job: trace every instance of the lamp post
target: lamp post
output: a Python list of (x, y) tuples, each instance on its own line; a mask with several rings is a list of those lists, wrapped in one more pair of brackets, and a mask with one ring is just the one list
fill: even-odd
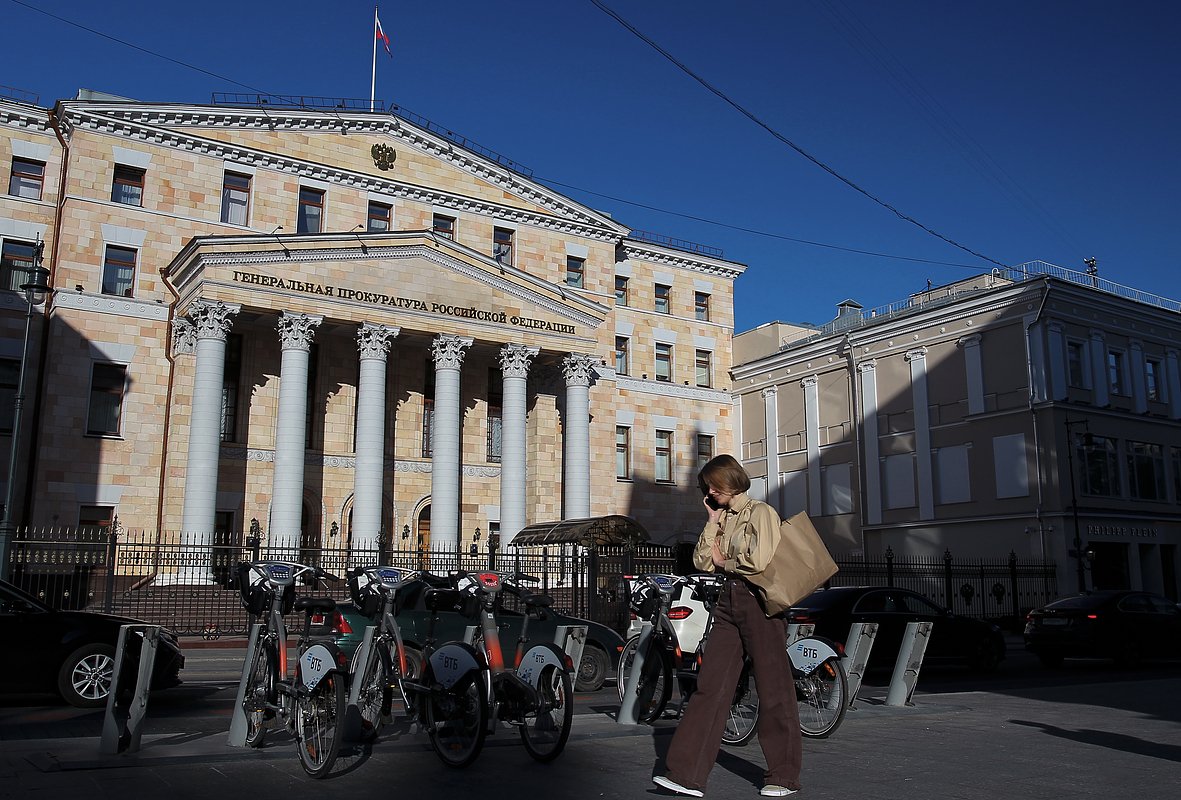
[(1076, 484), (1073, 463), (1074, 444), (1072, 431), (1074, 426), (1081, 424), (1084, 428), (1084, 449), (1091, 445), (1092, 439), (1087, 420), (1074, 420), (1066, 419), (1068, 468), (1070, 483), (1074, 533), (1073, 542), (1073, 555), (1076, 560), (1077, 578), (1077, 587), (1079, 592), (1086, 592), (1084, 557), (1082, 549), (1076, 491)]
[(28, 359), (29, 340), (34, 307), (42, 303), (52, 290), (48, 283), (49, 271), (41, 266), (45, 242), (38, 240), (33, 253), (33, 266), (30, 271), (30, 280), (19, 287), (24, 291), (27, 304), (26, 321), (18, 381), (13, 404), (13, 422), (3, 516), (0, 520), (0, 578), (8, 578), (9, 554), (15, 532), (13, 512), (15, 492), (17, 465), (21, 444), (23, 403)]

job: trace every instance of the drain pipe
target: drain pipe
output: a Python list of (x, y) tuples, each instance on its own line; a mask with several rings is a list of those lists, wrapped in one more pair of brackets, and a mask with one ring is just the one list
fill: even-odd
[(1044, 485), (1042, 466), (1042, 450), (1039, 427), (1038, 410), (1035, 406), (1035, 379), (1032, 360), (1033, 342), (1032, 344), (1033, 327), (1041, 321), (1047, 303), (1050, 290), (1050, 280), (1047, 276), (1043, 281), (1043, 295), (1037, 311), (1031, 320), (1025, 327), (1025, 338), (1027, 362), (1027, 375), (1029, 382), (1029, 392), (1028, 399), (1031, 418), (1035, 458), (1035, 468), (1037, 475), (1037, 502), (1035, 512), (1035, 518), (1037, 522), (1041, 559), (1044, 565), (1047, 558), (1047, 547), (1045, 526), (1042, 515), (1044, 504)]

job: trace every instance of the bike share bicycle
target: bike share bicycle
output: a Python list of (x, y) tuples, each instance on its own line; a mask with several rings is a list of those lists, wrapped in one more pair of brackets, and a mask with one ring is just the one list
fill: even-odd
[[(627, 689), (635, 683), (633, 699), (637, 721), (651, 723), (661, 716), (670, 698), (674, 675), (678, 680), (682, 695), (682, 709), (696, 686), (696, 680), (710, 626), (709, 622), (694, 655), (684, 658), (668, 612), (672, 596), (683, 586), (690, 586), (695, 596), (712, 612), (724, 578), (711, 572), (685, 576), (649, 575), (630, 577), (629, 604), (650, 631), (642, 653), (640, 674), (633, 681), (631, 674), (636, 653), (644, 636), (644, 632), (629, 639), (620, 656), (617, 684), (622, 704)], [(790, 643), (787, 648), (796, 689), (802, 735), (812, 738), (830, 737), (843, 720), (848, 703), (848, 682), (835, 645), (821, 637), (806, 637)], [(749, 657), (741, 673), (723, 735), (723, 744), (742, 745), (751, 739), (757, 726), (758, 697)]]
[[(459, 592), (478, 601), (480, 627), (476, 634), (476, 645), (486, 658), (488, 698), (492, 711), (488, 732), (493, 732), (498, 722), (518, 727), (522, 743), (531, 757), (540, 762), (552, 761), (562, 753), (569, 736), (573, 713), (572, 659), (553, 643), (536, 643), (527, 648), (530, 617), (539, 617), (553, 602), (549, 596), (531, 593), (522, 583), (537, 581), (520, 573), (512, 574), (488, 571), (469, 574), (460, 572), (454, 575)], [(525, 607), (525, 613), (511, 664), (506, 663), (500, 641), (496, 617), (497, 597), (502, 590), (518, 595)]]
[[(347, 670), (343, 653), (331, 640), (314, 640), (310, 637), (311, 615), (333, 611), (336, 602), (330, 598), (295, 597), (295, 581), (310, 575), (317, 582), (336, 578), (316, 567), (281, 561), (240, 562), (237, 569), (238, 585), (243, 605), (253, 615), (262, 616), (262, 622), (253, 626), (249, 651), (252, 655), (245, 667), (239, 690), (238, 706), (244, 718), (244, 743), (251, 747), (262, 747), (272, 720), (279, 718), (294, 737), (301, 766), (311, 777), (323, 777), (331, 770), (341, 745), (346, 696)], [(298, 644), (294, 675), (289, 677), (285, 615), (293, 610), (305, 613), (305, 623)], [(235, 734), (236, 720), (231, 729), (231, 739)]]
[[(436, 647), (434, 633), (440, 610), (454, 608), (459, 597), (447, 579), (424, 572), (414, 572), (386, 566), (356, 568), (349, 574), (349, 586), (353, 601), (362, 614), (379, 621), (368, 629), (351, 665), (353, 682), (349, 707), (357, 709), (361, 738), (374, 739), (391, 713), (395, 690), (410, 721), (423, 724), (436, 754), (448, 766), (463, 767), (474, 761), (482, 749), (490, 715), (482, 658), (476, 649), (467, 643), (451, 642)], [(418, 580), (427, 584), (423, 600), (432, 612), (423, 651), (418, 655), (404, 645), (396, 618), (402, 599), (401, 590)]]

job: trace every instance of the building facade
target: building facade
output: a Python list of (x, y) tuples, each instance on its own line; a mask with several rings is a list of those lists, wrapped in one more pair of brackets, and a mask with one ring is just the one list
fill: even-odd
[[(83, 94), (51, 108), (0, 100), (0, 155), (11, 164), (7, 194), (0, 198), (0, 242), (4, 250), (0, 322), (0, 397), (14, 398), (23, 366), (26, 412), (11, 487), (13, 521), (32, 527), (109, 525), (153, 530), (193, 547), (195, 567), (183, 580), (207, 579), (200, 554), (216, 535), (238, 540), (254, 526), (267, 541), (343, 550), (370, 549), (397, 537), (448, 551), (496, 533), (504, 545), (528, 523), (620, 513), (635, 517), (660, 542), (699, 528), (695, 475), (700, 462), (734, 443), (730, 386), (734, 281), (745, 268), (713, 251), (639, 233), (532, 180), (525, 169), (413, 118), (386, 113), (297, 107), (153, 104)], [(40, 241), (54, 294), (33, 306), (21, 291)]]
[(759, 491), (785, 515), (806, 508), (834, 551), (909, 555), (1040, 559), (1057, 563), (1061, 588), (1144, 588), (1178, 599), (1181, 534), (1181, 306), (1176, 302), (1041, 263), (992, 273), (917, 294), (897, 306), (865, 312), (854, 300), (841, 303), (834, 321), (817, 328), (772, 323), (736, 336), (734, 376), (741, 456)]

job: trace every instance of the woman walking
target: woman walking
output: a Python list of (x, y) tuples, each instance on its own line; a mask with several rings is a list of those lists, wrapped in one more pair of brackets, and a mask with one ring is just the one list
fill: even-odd
[(668, 773), (652, 778), (655, 784), (681, 795), (701, 797), (717, 755), (745, 655), (750, 655), (760, 700), (757, 734), (767, 765), (760, 796), (775, 797), (789, 796), (800, 789), (802, 748), (797, 705), (786, 648), (786, 626), (782, 616), (767, 617), (749, 577), (763, 571), (771, 560), (781, 520), (773, 508), (748, 496), (750, 477), (731, 455), (719, 455), (707, 463), (698, 474), (708, 519), (694, 552), (694, 565), (702, 571), (722, 573), (726, 579), (713, 613), (713, 625), (708, 638), (696, 689), (675, 733), (666, 760)]

